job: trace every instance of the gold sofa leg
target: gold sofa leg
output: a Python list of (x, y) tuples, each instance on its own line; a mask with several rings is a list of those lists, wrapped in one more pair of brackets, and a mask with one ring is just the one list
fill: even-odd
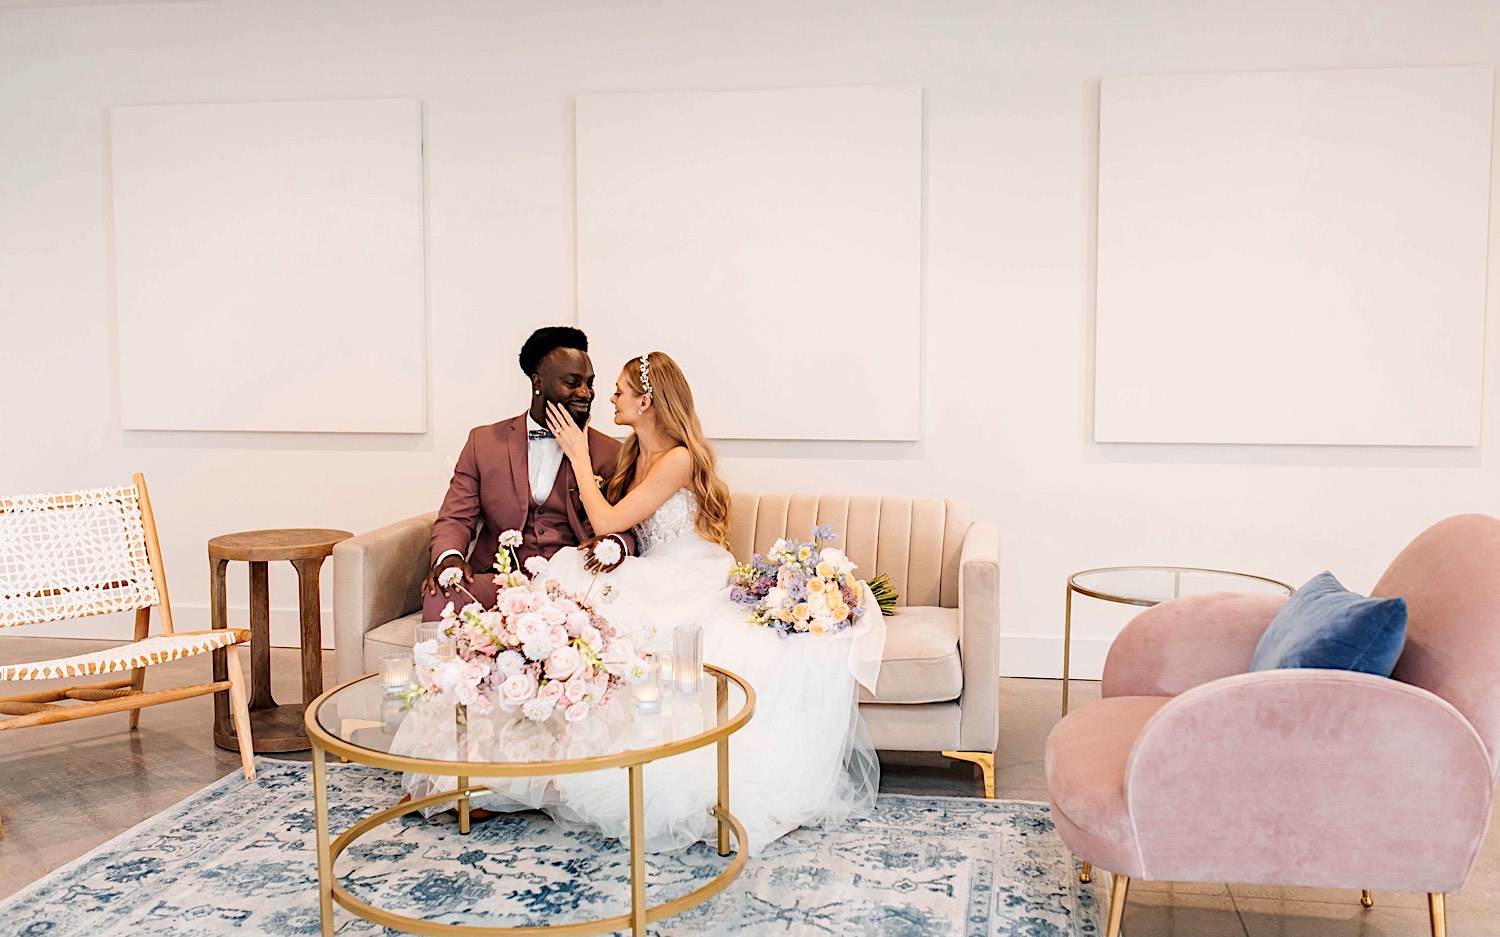
[(1445, 893), (1429, 893), (1428, 898), (1432, 937), (1446, 937)]
[(1079, 874), (1079, 881), (1086, 884), (1092, 882), (1092, 867), (1090, 862), (1084, 862), (1081, 870)]
[(1360, 902), (1361, 906), (1367, 909), (1372, 908), (1374, 903), (1370, 890), (1362, 890)]
[(1129, 876), (1114, 875), (1111, 890), (1106, 937), (1119, 937), (1123, 919), (1123, 915), (1129, 882)]
[(949, 758), (971, 762), (978, 765), (982, 769), (986, 799), (994, 799), (994, 753), (957, 751), (943, 751), (943, 755)]

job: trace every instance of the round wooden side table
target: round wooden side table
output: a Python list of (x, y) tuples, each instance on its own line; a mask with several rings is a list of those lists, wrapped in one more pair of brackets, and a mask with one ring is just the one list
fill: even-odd
[[(253, 748), (256, 752), (274, 753), (307, 750), (311, 747), (304, 729), (304, 707), (323, 692), (319, 575), (321, 567), (336, 543), (353, 536), (349, 531), (330, 529), (265, 529), (216, 536), (207, 542), (211, 571), (211, 628), (228, 628), (225, 574), (230, 561), (243, 561), (249, 564), (249, 612), (251, 673), (249, 705)], [(289, 560), (297, 571), (299, 586), (300, 639), (302, 662), (302, 703), (278, 705), (272, 696), (270, 684), (270, 658), (268, 562)], [(220, 748), (237, 750), (236, 734), (231, 722), (226, 692), (215, 694), (214, 741)], [(227, 658), (223, 651), (213, 652), (213, 680), (227, 680)]]

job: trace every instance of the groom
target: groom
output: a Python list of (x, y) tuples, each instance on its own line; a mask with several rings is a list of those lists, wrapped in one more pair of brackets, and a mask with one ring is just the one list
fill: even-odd
[[(593, 537), (570, 463), (546, 427), (548, 403), (562, 404), (582, 429), (586, 424), (594, 397), (594, 373), (584, 332), (572, 327), (545, 327), (534, 332), (521, 348), (518, 362), (532, 384), (531, 406), (525, 414), (471, 430), (460, 455), (432, 532), (430, 571), (422, 584), (424, 622), (437, 620), (449, 600), (459, 609), (471, 600), (460, 589), (440, 587), (437, 579), (446, 569), (459, 569), (465, 587), (486, 609), (493, 606), (497, 592), (493, 569), (501, 532), (519, 529), (524, 542), (516, 551), (521, 564), (534, 555), (547, 558), (563, 547), (586, 545), (591, 552)], [(620, 443), (599, 432), (588, 429), (590, 459), (595, 475), (611, 477)], [(627, 554), (634, 545), (628, 534), (619, 536)], [(472, 562), (464, 559), (473, 539)], [(615, 567), (597, 563), (589, 561), (605, 572)]]

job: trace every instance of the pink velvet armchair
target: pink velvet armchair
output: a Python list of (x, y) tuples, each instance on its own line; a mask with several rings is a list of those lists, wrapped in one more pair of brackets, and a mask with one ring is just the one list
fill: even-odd
[(1462, 888), (1475, 862), (1489, 821), (1500, 748), (1500, 521), (1480, 514), (1444, 519), (1418, 537), (1393, 561), (1372, 594), (1405, 597), (1409, 611), (1407, 643), (1391, 679), (1330, 669), (1248, 672), (1254, 648), (1285, 598), (1222, 593), (1174, 599), (1140, 614), (1119, 634), (1107, 657), (1100, 701), (1072, 712), (1055, 727), (1047, 742), (1045, 767), (1054, 821), (1063, 840), (1080, 859), (1114, 873), (1107, 934), (1118, 936), (1130, 879), (1348, 888), (1371, 889), (1428, 892), (1433, 937), (1445, 935), (1444, 895)]

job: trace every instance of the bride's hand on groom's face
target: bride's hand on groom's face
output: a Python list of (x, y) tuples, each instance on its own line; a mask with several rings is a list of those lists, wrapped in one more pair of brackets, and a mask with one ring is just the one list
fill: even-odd
[(548, 426), (566, 456), (576, 462), (589, 460), (587, 437), (584, 430), (579, 427), (568, 410), (559, 404), (549, 402), (547, 408)]

